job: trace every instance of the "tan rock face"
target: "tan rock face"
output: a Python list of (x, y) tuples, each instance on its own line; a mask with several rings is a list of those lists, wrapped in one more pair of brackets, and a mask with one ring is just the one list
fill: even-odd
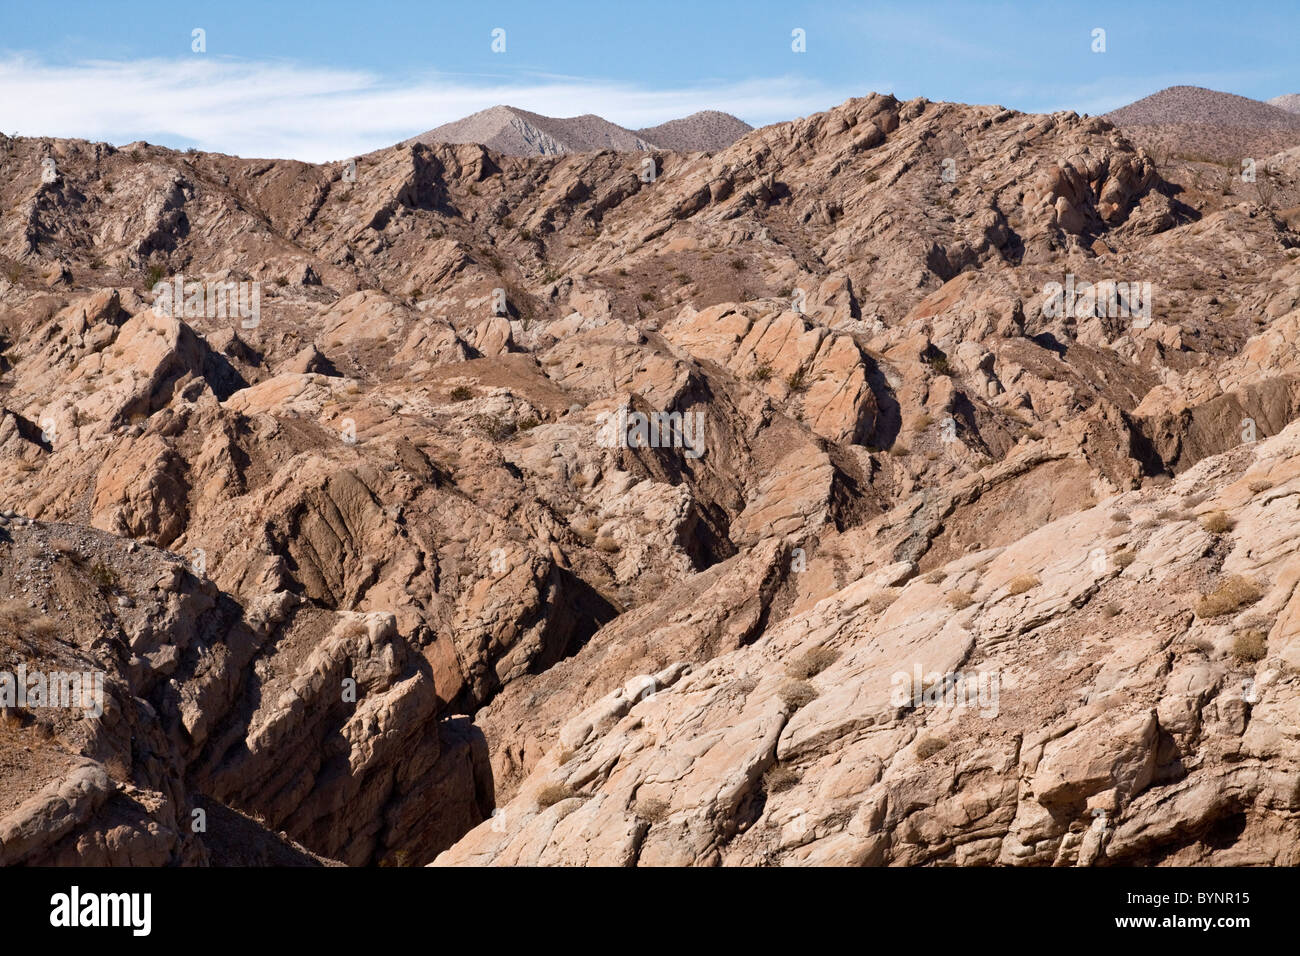
[[(0, 703), (0, 862), (122, 864), (1051, 865), (1296, 863), (1296, 548), (1291, 517), (1300, 456), (1294, 340), (1300, 318), (1300, 238), (1285, 215), (1207, 183), (1194, 161), (1154, 161), (1104, 121), (871, 95), (795, 122), (757, 130), (713, 154), (657, 152), (654, 182), (616, 151), (522, 158), (475, 146), (411, 143), (359, 158), (355, 183), (338, 168), (58, 140), (60, 182), (39, 184), (40, 142), (14, 138), (0, 159), (0, 255), (0, 667), (102, 673), (104, 713)], [(256, 284), (261, 316), (167, 313), (151, 292), (160, 277)], [(1065, 310), (1047, 292), (1064, 285), (1101, 293)], [(1280, 155), (1282, 188), (1298, 180), (1295, 156)]]

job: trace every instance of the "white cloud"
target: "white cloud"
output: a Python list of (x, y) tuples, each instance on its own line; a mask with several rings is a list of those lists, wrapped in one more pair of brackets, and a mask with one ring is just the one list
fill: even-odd
[(120, 144), (139, 139), (175, 147), (189, 147), (248, 156), (330, 161), (380, 148), (476, 111), (502, 103), (557, 117), (594, 113), (632, 129), (652, 125), (703, 109), (726, 110), (757, 126), (826, 109), (869, 88), (837, 91), (801, 78), (777, 78), (655, 90), (608, 82), (549, 76), (515, 79), (428, 75), (394, 82), (371, 73), (270, 62), (248, 62), (203, 55), (178, 60), (92, 61), (62, 66), (22, 57), (0, 58), (0, 102), (4, 103), (4, 132), (35, 136), (73, 137)]

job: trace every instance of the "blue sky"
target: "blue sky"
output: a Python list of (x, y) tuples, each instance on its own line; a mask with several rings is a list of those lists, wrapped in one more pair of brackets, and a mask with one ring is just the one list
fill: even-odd
[[(1259, 98), (1300, 91), (1300, 4), (1296, 0), (1141, 2), (1022, 0), (1018, 2), (678, 2), (445, 2), (441, 0), (289, 3), (243, 0), (208, 3), (149, 0), (129, 4), (74, 0), (51, 4), (0, 1), (0, 130), (28, 135), (76, 136), (122, 144), (140, 138), (164, 145), (323, 161), (377, 148), (499, 102), (561, 117), (591, 112), (634, 128), (709, 108), (727, 110), (756, 125), (803, 116), (873, 90), (911, 97), (998, 104), (1028, 111), (1105, 112), (1166, 86), (1190, 83)], [(791, 51), (791, 30), (806, 31), (806, 53)], [(1106, 30), (1106, 52), (1092, 52), (1094, 28)], [(505, 29), (505, 53), (492, 52), (492, 30)], [(192, 30), (205, 30), (206, 52), (192, 51)]]

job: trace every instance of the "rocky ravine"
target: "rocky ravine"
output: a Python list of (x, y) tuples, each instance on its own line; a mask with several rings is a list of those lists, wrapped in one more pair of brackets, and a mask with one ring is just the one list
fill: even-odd
[[(1267, 197), (1203, 181), (1196, 163), (1157, 165), (1106, 121), (870, 96), (801, 121), (756, 130), (720, 152), (637, 155), (498, 156), (478, 146), (407, 145), (362, 158), (356, 170), (60, 140), (4, 139), (0, 154), (0, 512), (0, 670), (103, 672), (104, 711), (8, 706), (0, 727), (0, 862), (27, 863), (1000, 863), (1293, 862), (1297, 785), (1290, 541), (1300, 313), (1300, 235)], [(153, 287), (172, 279), (259, 284), (260, 316), (167, 309)], [(610, 424), (638, 414), (677, 416), (665, 442), (610, 441)], [(1063, 313), (1044, 289), (1068, 278), (1125, 290)], [(933, 699), (953, 682), (979, 693), (964, 709)], [(1273, 162), (1283, 186), (1296, 181), (1294, 156)], [(1144, 311), (1127, 284), (1152, 283)]]

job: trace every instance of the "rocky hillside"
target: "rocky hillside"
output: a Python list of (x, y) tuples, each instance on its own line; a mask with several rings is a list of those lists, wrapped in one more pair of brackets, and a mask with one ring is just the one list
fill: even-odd
[(1175, 155), (1185, 159), (1204, 159), (1236, 166), (1245, 158), (1261, 159), (1286, 148), (1300, 145), (1300, 117), (1281, 103), (1260, 101), (1194, 86), (1175, 86), (1163, 90), (1107, 114), (1106, 118), (1120, 127), (1133, 141), (1160, 155)]
[(440, 144), (481, 144), (496, 152), (514, 156), (545, 156), (604, 150), (637, 151), (660, 149), (683, 151), (714, 151), (729, 146), (752, 128), (732, 115), (715, 111), (703, 111), (653, 127), (632, 131), (591, 114), (569, 118), (553, 118), (508, 106), (496, 106), (434, 129), (412, 139), (409, 143)]
[(1270, 99), (1266, 103), (1293, 113), (1300, 113), (1300, 94), (1293, 93), (1281, 95)]
[(1212, 164), (1151, 156), (1108, 121), (870, 95), (796, 122), (761, 128), (716, 153), (594, 151), (519, 158), (474, 145), (409, 143), (360, 159), (354, 169), (62, 140), (4, 139), (0, 147), (0, 691), (4, 671), (101, 673), (102, 710), (12, 702), (0, 723), (0, 862), (201, 863), (1076, 864), (1296, 863), (1295, 556), (1286, 513), (1299, 486), (1300, 238), (1283, 202), (1300, 171), (1293, 152), (1273, 158), (1275, 192), (1218, 176)]

